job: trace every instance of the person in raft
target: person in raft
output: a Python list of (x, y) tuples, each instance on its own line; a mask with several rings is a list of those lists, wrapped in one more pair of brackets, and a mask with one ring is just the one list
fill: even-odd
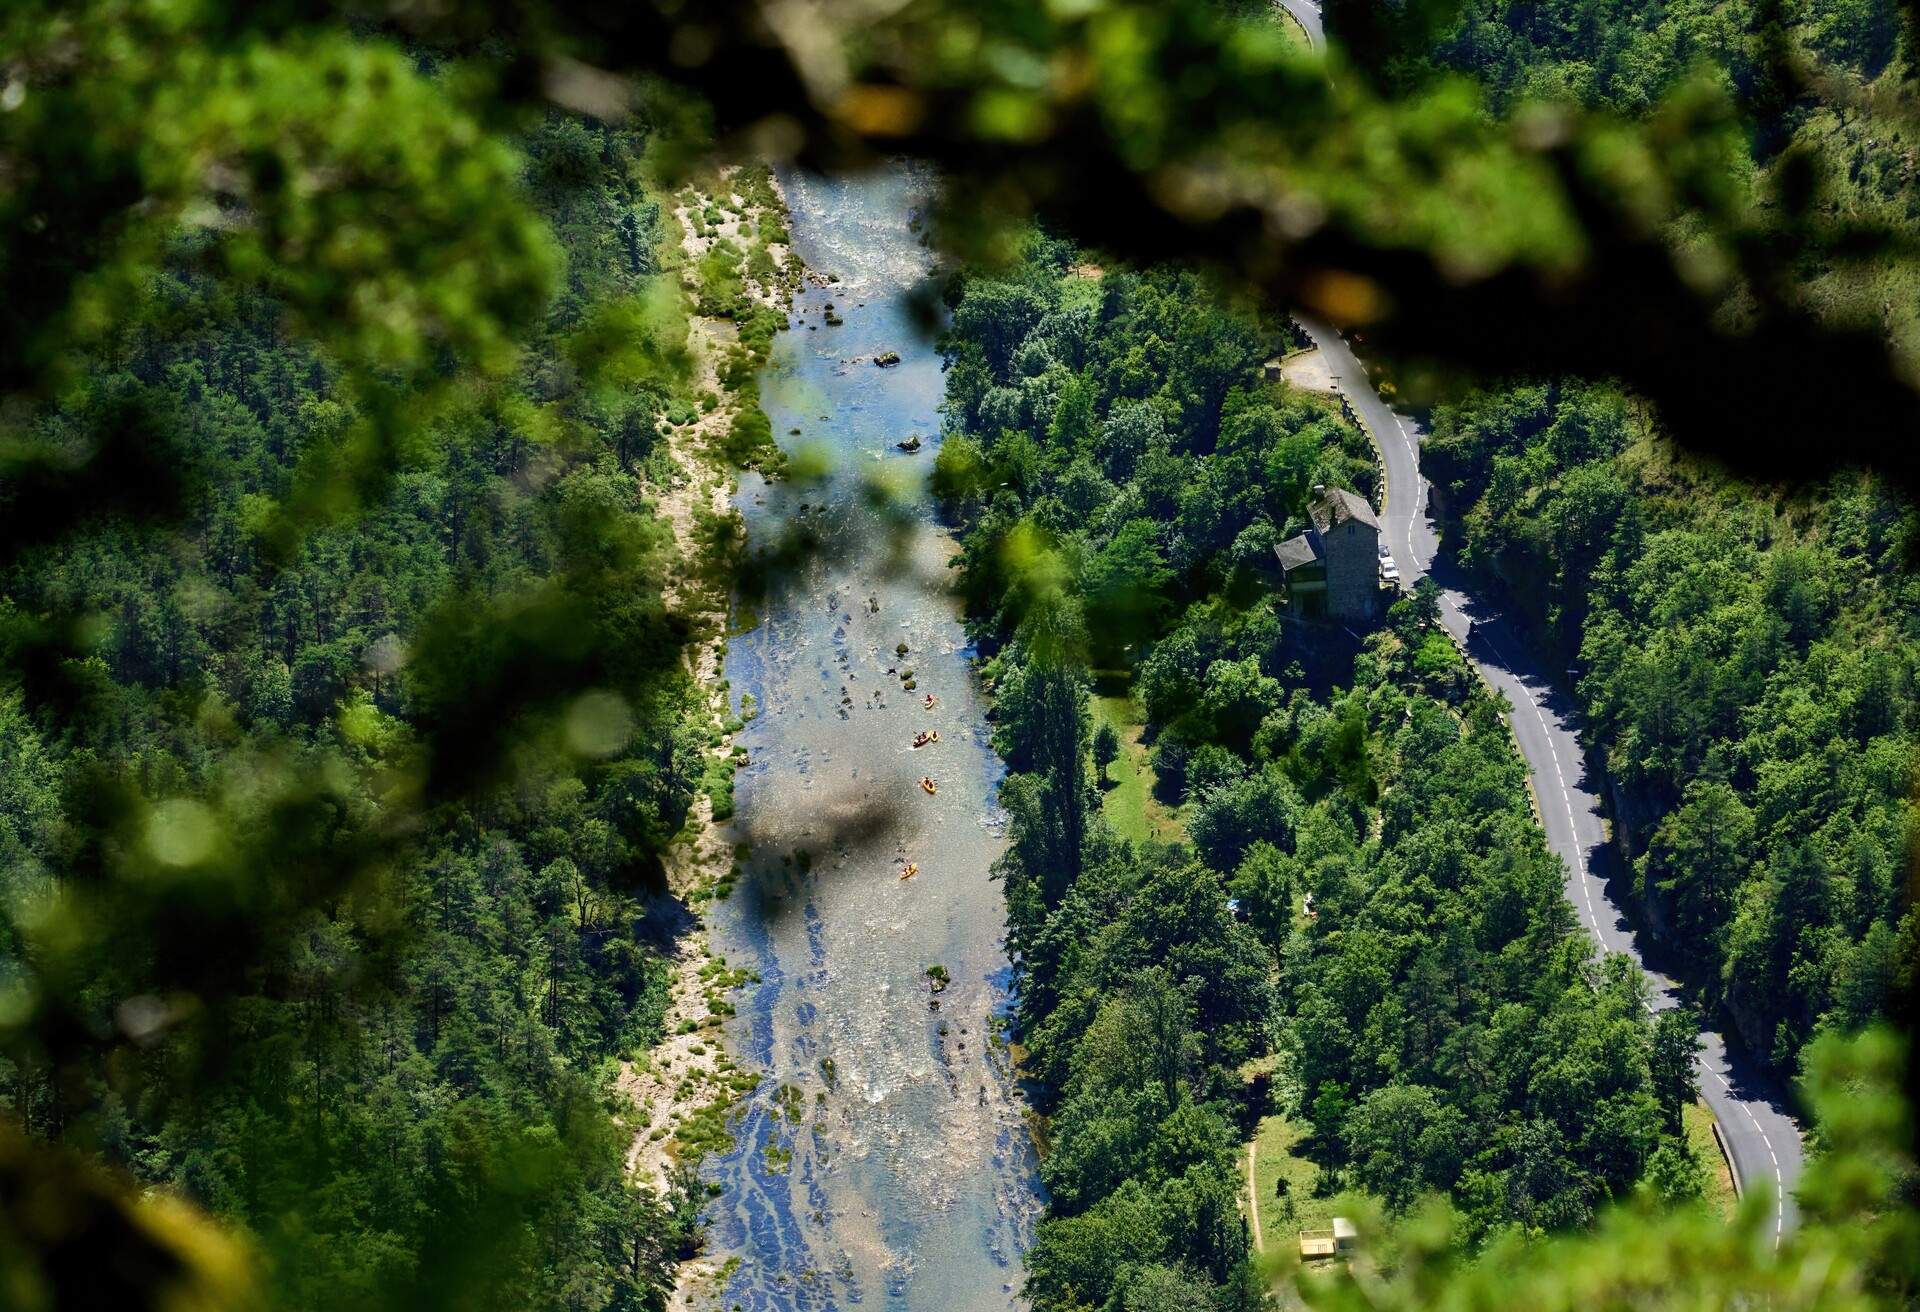
[(936, 704), (936, 699), (932, 694), (928, 694), (924, 699), (923, 704), (924, 709), (929, 710), (933, 709)]
[(936, 785), (929, 776), (923, 776), (919, 782), (921, 787), (930, 795), (936, 794), (937, 790)]

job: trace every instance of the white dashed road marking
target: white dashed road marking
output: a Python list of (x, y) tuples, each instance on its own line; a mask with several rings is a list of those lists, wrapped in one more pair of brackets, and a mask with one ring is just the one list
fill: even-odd
[[(1513, 675), (1512, 682), (1531, 709), (1547, 745), (1567, 820), (1572, 866), (1578, 873), (1589, 931), (1603, 952), (1607, 950), (1591, 887), (1596, 880), (1587, 866), (1571, 795), (1555, 743), (1553, 731), (1534, 692)], [(1776, 1218), (1774, 1248), (1780, 1248), (1784, 1232), (1784, 1176), (1771, 1138), (1756, 1116), (1751, 1103), (1737, 1096), (1724, 1076), (1701, 1061), (1701, 1068), (1709, 1073), (1744, 1114), (1768, 1152), (1775, 1179)], [(1426, 481), (1419, 471), (1419, 447), (1392, 406), (1384, 406), (1415, 467), (1415, 489), (1408, 506), (1403, 538), (1407, 558), (1418, 572), (1425, 574), (1427, 565), (1414, 550), (1414, 527)], [(1449, 593), (1440, 594), (1441, 605), (1459, 620), (1467, 620), (1464, 612)], [(1507, 674), (1511, 672), (1511, 663), (1489, 636), (1485, 638), (1488, 648)], [(1481, 662), (1475, 662), (1491, 683), (1496, 669)], [(1389, 500), (1383, 490), (1383, 511)], [(1649, 1002), (1644, 1004), (1650, 1014), (1655, 1010)], [(1251, 1193), (1251, 1159), (1249, 1165)]]

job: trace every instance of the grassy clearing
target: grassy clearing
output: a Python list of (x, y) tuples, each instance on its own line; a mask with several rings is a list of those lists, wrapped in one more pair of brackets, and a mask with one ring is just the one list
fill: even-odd
[[(1336, 1214), (1354, 1217), (1367, 1215), (1365, 1200), (1346, 1193), (1314, 1198), (1312, 1190), (1320, 1168), (1304, 1154), (1311, 1141), (1311, 1129), (1282, 1115), (1264, 1117), (1253, 1141), (1253, 1204), (1257, 1209), (1265, 1249), (1256, 1255), (1256, 1263), (1284, 1312), (1305, 1308), (1299, 1281), (1331, 1276), (1345, 1268), (1345, 1261), (1302, 1262), (1299, 1255), (1299, 1231), (1309, 1229), (1329, 1229)], [(1292, 1210), (1278, 1197), (1277, 1182), (1286, 1179)], [(1239, 1169), (1244, 1177), (1246, 1170), (1244, 1150)]]
[[(1289, 1269), (1297, 1260), (1299, 1230), (1329, 1227), (1336, 1212), (1336, 1197), (1314, 1198), (1311, 1191), (1320, 1168), (1300, 1153), (1312, 1132), (1284, 1116), (1276, 1115), (1263, 1119), (1254, 1141), (1254, 1170), (1255, 1198), (1267, 1253), (1286, 1256)], [(1289, 1213), (1277, 1193), (1277, 1181), (1285, 1178), (1294, 1209)]]
[(1683, 1122), (1689, 1144), (1707, 1167), (1708, 1181), (1706, 1200), (1710, 1207), (1723, 1218), (1731, 1218), (1737, 1204), (1729, 1167), (1712, 1133), (1713, 1115), (1703, 1102), (1696, 1100), (1683, 1110)]
[(1188, 836), (1181, 812), (1165, 805), (1153, 795), (1155, 776), (1142, 735), (1145, 717), (1123, 682), (1103, 679), (1089, 702), (1097, 723), (1110, 723), (1120, 738), (1120, 754), (1108, 768), (1109, 785), (1102, 790), (1102, 811), (1119, 836), (1135, 841), (1184, 841)]

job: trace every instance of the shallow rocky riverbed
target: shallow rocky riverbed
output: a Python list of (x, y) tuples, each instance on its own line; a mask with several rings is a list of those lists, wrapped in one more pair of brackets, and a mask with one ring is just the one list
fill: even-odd
[[(844, 182), (787, 176), (796, 248), (817, 276), (795, 300), (793, 328), (779, 338), (763, 387), (768, 412), (788, 449), (828, 455), (832, 471), (817, 482), (743, 480), (738, 500), (756, 543), (803, 525), (818, 541), (750, 612), (758, 622), (731, 643), (726, 669), (737, 707), (749, 693), (756, 714), (738, 740), (752, 761), (739, 775), (734, 840), (750, 846), (745, 877), (709, 917), (714, 950), (760, 978), (740, 991), (728, 1041), (739, 1062), (767, 1075), (741, 1109), (734, 1151), (708, 1160), (706, 1175), (719, 1191), (706, 1212), (714, 1258), (739, 1260), (709, 1294), (715, 1306), (765, 1312), (861, 1305), (956, 1312), (1019, 1306), (1020, 1258), (1040, 1206), (1030, 1135), (997, 1025), (1009, 1005), (1002, 891), (989, 872), (1006, 839), (994, 793), (1000, 775), (949, 581), (953, 538), (936, 523), (922, 485), (938, 446), (939, 358), (910, 307), (928, 263), (909, 221), (922, 184), (904, 171)], [(890, 512), (870, 493), (876, 479), (907, 489)], [(895, 445), (917, 432), (923, 445), (910, 454)]]

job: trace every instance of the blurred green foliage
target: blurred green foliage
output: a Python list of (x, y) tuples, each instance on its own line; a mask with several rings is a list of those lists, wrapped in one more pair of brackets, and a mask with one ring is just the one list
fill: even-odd
[[(363, 175), (263, 235), (237, 200), (231, 220), (155, 233), (151, 267), (119, 269), (127, 299), (16, 399), (12, 534), (0, 566), (0, 879), (0, 1085), (9, 1114), (42, 1144), (7, 1156), (9, 1306), (651, 1306), (691, 1236), (693, 1198), (635, 1188), (624, 1165), (631, 1133), (607, 1101), (614, 1064), (657, 1039), (678, 912), (656, 901), (663, 857), (705, 781), (710, 714), (682, 659), (692, 631), (666, 591), (680, 560), (649, 491), (669, 477), (660, 416), (684, 398), (686, 318), (660, 259), (662, 206), (642, 173), (643, 132), (558, 115), (530, 119), (512, 142), (482, 133), (460, 108), (458, 79), (343, 34), (284, 78), (253, 57), (219, 74), (223, 129), (311, 159), (304, 193), (363, 153)], [(132, 437), (167, 476), (168, 501), (103, 462)], [(46, 501), (34, 478), (92, 479), (114, 499)], [(151, 1196), (72, 1163), (76, 1153), (107, 1160)], [(207, 1228), (188, 1201), (235, 1225), (236, 1240)], [(320, 114), (318, 102), (343, 95), (352, 112)]]
[[(252, 1303), (234, 1248), (173, 1204), (77, 1164), (92, 1152), (240, 1220), (267, 1259), (256, 1278), (287, 1303), (620, 1306), (654, 1300), (683, 1223), (627, 1188), (594, 1069), (648, 1036), (659, 987), (635, 903), (701, 772), (663, 537), (641, 502), (663, 415), (690, 415), (676, 307), (654, 278), (656, 206), (637, 162), (684, 169), (721, 139), (778, 157), (845, 165), (901, 150), (937, 159), (955, 179), (939, 232), (955, 251), (1009, 258), (1034, 215), (1135, 260), (1196, 257), (1262, 298), (1314, 306), (1398, 355), (1409, 388), (1435, 373), (1608, 377), (1654, 404), (1675, 438), (1779, 477), (1861, 462), (1905, 473), (1915, 409), (1905, 317), (1915, 254), (1904, 227), (1907, 55), (1884, 5), (1587, 7), (1481, 5), (1335, 6), (1346, 53), (1305, 54), (1255, 8), (1191, 0), (793, 5), (783, 0), (403, 4), (372, 0), (19, 0), (0, 13), (0, 742), (0, 842), (8, 883), (0, 1019), (10, 1102), (38, 1138), (0, 1152), (8, 1297), (24, 1306)], [(956, 438), (942, 472), (992, 516), (998, 481), (1027, 505), (1055, 450), (1087, 454), (1059, 483), (1059, 513), (1079, 523), (1126, 485), (1212, 523), (1115, 533), (1088, 562), (1053, 548), (1062, 526), (1005, 527), (1022, 587), (1049, 601), (1040, 683), (1052, 780), (1030, 801), (1073, 876), (1084, 815), (1070, 655), (1086, 647), (1068, 582), (1113, 599), (1121, 646), (1153, 635), (1163, 605), (1226, 593), (1303, 478), (1356, 474), (1346, 433), (1298, 443), (1299, 415), (1235, 409), (1229, 382), (1260, 339), (1239, 321), (1191, 317), (1111, 379), (1016, 358), (1035, 316), (1101, 308), (1029, 302), (1019, 288), (963, 330), (998, 386), (1043, 377), (1051, 413), (956, 379), (975, 449)], [(1783, 1259), (1650, 1220), (1594, 1297), (1626, 1302), (1690, 1251), (1715, 1254), (1721, 1288), (1786, 1300), (1905, 1292), (1906, 1214), (1884, 1207), (1888, 1180), (1906, 1169), (1878, 1112), (1835, 1122), (1828, 1203)], [(1600, 1267), (1571, 1245), (1516, 1296), (1508, 1263), (1422, 1264), (1371, 1298), (1563, 1301)], [(1210, 1278), (1244, 1271), (1204, 1095), (1185, 1121)], [(1182, 1103), (1185, 1016), (1164, 980), (1131, 975), (1106, 1033), (1159, 1037), (1161, 1096)], [(1487, 38), (1528, 67), (1484, 92), (1445, 67), (1488, 67)], [(1189, 295), (1171, 274), (1139, 279), (1142, 322)], [(1210, 713), (1223, 727), (1255, 672), (1229, 660)], [(1179, 1305), (1186, 1273), (1143, 1275), (1140, 1296)], [(741, 382), (772, 324), (742, 313)], [(1887, 1051), (1868, 1046), (1855, 1079), (1882, 1090)], [(1350, 751), (1326, 766), (1347, 790), (1371, 775)], [(737, 303), (730, 268), (712, 268), (710, 310)], [(1108, 432), (1098, 389), (1141, 403)], [(988, 555), (969, 564), (983, 599), (1004, 595)], [(1240, 743), (1187, 763), (1221, 781)], [(768, 456), (750, 418), (734, 436), (739, 457)], [(1179, 479), (1232, 480), (1192, 499)]]
[[(295, 315), (357, 363), (413, 368), (444, 348), (479, 369), (499, 366), (514, 323), (528, 322), (554, 258), (503, 181), (509, 169), (488, 131), (541, 97), (606, 116), (639, 103), (657, 127), (663, 164), (687, 163), (718, 137), (777, 156), (845, 166), (897, 150), (932, 156), (954, 174), (942, 236), (974, 253), (997, 250), (1035, 214), (1134, 258), (1197, 255), (1261, 292), (1369, 329), (1373, 342), (1460, 373), (1563, 373), (1619, 378), (1656, 401), (1681, 440), (1780, 470), (1902, 459), (1890, 441), (1916, 413), (1906, 367), (1887, 348), (1875, 286), (1810, 285), (1794, 275), (1814, 264), (1910, 276), (1913, 254), (1886, 212), (1842, 204), (1834, 160), (1781, 130), (1836, 108), (1853, 140), (1907, 129), (1887, 0), (1790, 12), (1762, 3), (1637, 11), (1596, 1), (1509, 21), (1505, 4), (1408, 3), (1387, 23), (1364, 3), (1332, 7), (1333, 48), (1306, 52), (1257, 6), (1105, 0), (1068, 4), (906, 4), (877, 15), (843, 0), (805, 17), (777, 0), (627, 5), (446, 3), (98, 0), (11, 6), (5, 27), (15, 105), (0, 132), (16, 187), (1, 218), (16, 322), (7, 353), (15, 382), (46, 385), (183, 219), (236, 232), (220, 258), (236, 273), (273, 279)], [(1826, 377), (1834, 394), (1817, 404), (1783, 367), (1795, 359)], [(1865, 99), (1844, 85), (1855, 58), (1890, 92)], [(1826, 417), (1836, 440), (1812, 449), (1791, 436)], [(1448, 67), (1494, 73), (1491, 98)], [(1519, 75), (1587, 62), (1594, 77)], [(431, 277), (376, 278), (383, 261)]]

